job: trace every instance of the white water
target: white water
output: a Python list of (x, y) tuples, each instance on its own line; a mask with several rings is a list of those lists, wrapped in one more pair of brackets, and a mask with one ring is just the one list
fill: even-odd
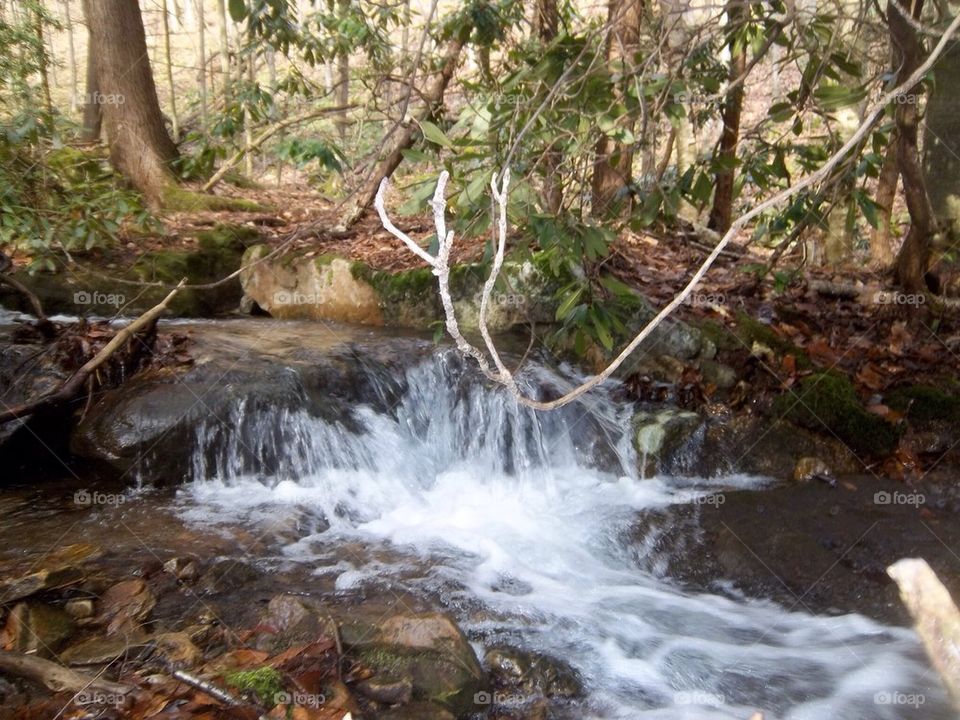
[[(194, 462), (195, 481), (184, 492), (184, 514), (200, 522), (253, 522), (262, 530), (295, 516), (305, 536), (284, 548), (286, 558), (334, 575), (341, 590), (368, 584), (419, 589), (443, 600), (479, 646), (503, 641), (546, 652), (570, 662), (585, 678), (590, 698), (563, 718), (745, 718), (762, 709), (767, 719), (950, 718), (939, 683), (926, 665), (911, 632), (882, 626), (859, 616), (817, 617), (761, 602), (682, 592), (665, 579), (641, 572), (625, 536), (640, 511), (690, 497), (665, 479), (640, 480), (631, 469), (636, 464), (625, 429), (631, 411), (599, 393), (585, 406), (540, 415), (520, 407), (503, 393), (484, 389), (452, 355), (443, 354), (407, 374), (408, 390), (390, 414), (357, 407), (361, 433), (310, 416), (306, 411), (272, 411), (237, 405), (228, 430), (213, 423), (201, 432)], [(374, 562), (350, 554), (357, 543), (392, 546), (404, 560)], [(562, 389), (568, 381), (540, 369), (535, 380)], [(752, 478), (728, 478), (727, 485), (751, 484)]]

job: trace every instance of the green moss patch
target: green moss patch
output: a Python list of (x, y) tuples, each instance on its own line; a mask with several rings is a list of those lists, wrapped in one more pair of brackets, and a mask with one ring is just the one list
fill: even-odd
[(276, 697), (284, 691), (281, 674), (275, 669), (267, 666), (255, 669), (235, 671), (227, 673), (224, 678), (228, 685), (242, 692), (254, 694), (263, 705), (271, 707), (276, 704)]
[(888, 395), (886, 399), (888, 406), (900, 412), (906, 413), (908, 419), (913, 422), (924, 423), (943, 421), (960, 423), (960, 395), (927, 385), (916, 385), (897, 388)]
[(804, 378), (796, 390), (780, 396), (774, 402), (775, 413), (800, 425), (819, 432), (828, 431), (833, 433), (856, 453), (873, 457), (886, 455), (893, 451), (898, 443), (898, 433), (895, 427), (864, 409), (853, 386), (847, 378), (834, 373), (817, 373)]
[(755, 342), (768, 347), (780, 356), (793, 355), (796, 360), (796, 366), (800, 369), (811, 369), (813, 366), (807, 355), (797, 346), (790, 341), (777, 334), (772, 328), (740, 311), (737, 315), (735, 334), (749, 350)]

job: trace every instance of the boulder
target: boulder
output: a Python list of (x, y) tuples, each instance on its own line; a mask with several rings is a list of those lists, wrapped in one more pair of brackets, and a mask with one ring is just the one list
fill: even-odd
[(52, 657), (63, 643), (70, 638), (77, 628), (74, 619), (59, 607), (44, 603), (31, 601), (19, 603), (12, 609), (7, 619), (6, 632), (12, 650), (24, 654), (36, 654), (43, 657)]
[(692, 437), (703, 424), (703, 420), (696, 413), (674, 409), (665, 409), (656, 412), (644, 411), (637, 412), (632, 419), (633, 435), (633, 443), (638, 455), (638, 461), (643, 465), (640, 469), (643, 476), (651, 476), (661, 472), (670, 472), (678, 463), (678, 455)]
[(555, 698), (572, 698), (580, 696), (583, 692), (583, 685), (578, 673), (566, 663), (548, 656), (507, 646), (498, 646), (489, 649), (485, 654), (484, 663), (489, 670), (493, 682), (499, 688), (504, 688), (527, 695)]

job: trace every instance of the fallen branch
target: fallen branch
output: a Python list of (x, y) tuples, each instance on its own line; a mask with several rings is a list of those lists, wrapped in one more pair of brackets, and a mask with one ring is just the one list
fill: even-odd
[(37, 320), (36, 327), (45, 338), (49, 339), (55, 337), (56, 333), (56, 328), (52, 322), (46, 316), (39, 298), (28, 288), (10, 275), (0, 272), (0, 283), (5, 284), (23, 296), (29, 303)]
[(313, 110), (285, 119), (274, 124), (245, 146), (240, 148), (236, 153), (227, 160), (201, 188), (201, 192), (208, 192), (221, 181), (226, 174), (240, 163), (245, 156), (258, 148), (271, 137), (285, 128), (329, 114), (342, 113), (356, 107), (356, 104), (347, 105)]
[(177, 680), (206, 694), (227, 706), (236, 706), (243, 705), (243, 702), (228, 692), (210, 682), (179, 669), (174, 669), (170, 671), (170, 675)]
[(73, 399), (81, 390), (89, 377), (121, 347), (139, 331), (155, 323), (184, 285), (183, 281), (158, 304), (118, 331), (104, 347), (55, 390), (42, 396), (36, 400), (13, 407), (9, 407), (0, 413), (0, 424), (13, 420), (21, 420), (34, 413), (61, 405)]
[(446, 328), (460, 351), (476, 360), (482, 372), (490, 379), (503, 385), (524, 405), (539, 410), (551, 410), (572, 402), (607, 380), (651, 333), (687, 299), (725, 248), (749, 221), (806, 189), (823, 181), (848, 154), (861, 143), (890, 103), (919, 82), (933, 66), (960, 25), (959, 13), (925, 60), (903, 83), (884, 94), (847, 141), (816, 171), (760, 203), (734, 221), (683, 289), (638, 333), (606, 368), (589, 380), (560, 397), (550, 401), (540, 401), (523, 394), (510, 371), (505, 367), (491, 338), (486, 323), (486, 314), (493, 288), (502, 265), (506, 238), (506, 202), (509, 183), (509, 167), (504, 167), (501, 187), (497, 187), (496, 174), (491, 182), (491, 192), (499, 208), (498, 244), (491, 271), (483, 288), (479, 318), (480, 331), (497, 371), (492, 369), (484, 353), (469, 343), (460, 332), (454, 311), (449, 285), (449, 258), (453, 240), (453, 231), (447, 232), (444, 218), (445, 206), (444, 190), (449, 176), (445, 171), (440, 175), (432, 203), (439, 248), (436, 256), (432, 256), (394, 225), (387, 215), (383, 199), (389, 178), (382, 178), (374, 203), (384, 228), (404, 243), (411, 251), (430, 265), (438, 279), (439, 292), (444, 310)]
[(887, 573), (898, 585), (902, 601), (915, 621), (915, 628), (933, 665), (943, 681), (955, 706), (960, 710), (960, 614), (949, 593), (925, 560), (919, 559), (902, 559), (887, 568)]
[(36, 657), (0, 650), (0, 672), (13, 676), (24, 678), (43, 685), (54, 692), (70, 692), (77, 693), (87, 690), (94, 690), (117, 695), (126, 695), (135, 690), (134, 686), (110, 681), (80, 673), (51, 661)]

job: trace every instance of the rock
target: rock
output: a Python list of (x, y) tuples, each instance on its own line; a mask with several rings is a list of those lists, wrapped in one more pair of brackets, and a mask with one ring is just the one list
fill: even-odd
[(40, 592), (60, 588), (79, 583), (84, 579), (85, 573), (77, 567), (68, 566), (49, 570), (46, 569), (7, 581), (0, 586), (0, 597), (4, 603), (12, 603)]
[(410, 702), (412, 698), (413, 686), (410, 678), (403, 678), (399, 681), (383, 682), (375, 677), (355, 684), (357, 691), (363, 695), (375, 701), (389, 705), (405, 704)]
[(101, 598), (98, 605), (100, 611), (95, 621), (98, 624), (104, 624), (108, 635), (132, 633), (139, 629), (156, 604), (156, 598), (142, 579), (132, 579), (117, 583), (108, 589)]
[(797, 426), (790, 422), (751, 415), (736, 415), (728, 420), (707, 423), (699, 450), (695, 455), (681, 458), (675, 469), (677, 473), (710, 477), (736, 472), (760, 475), (784, 480), (792, 478), (796, 464), (803, 457), (818, 457), (837, 474), (855, 473), (863, 467), (861, 461), (839, 440)]
[(571, 698), (580, 696), (583, 692), (583, 684), (578, 674), (573, 668), (559, 660), (547, 656), (510, 647), (500, 646), (488, 649), (483, 662), (488, 668), (495, 685), (499, 688), (507, 688), (526, 694), (539, 695), (547, 697)]
[(700, 368), (703, 380), (705, 383), (714, 385), (718, 388), (724, 390), (732, 388), (737, 383), (737, 372), (731, 367), (712, 360), (703, 360), (700, 364)]
[(45, 657), (52, 657), (63, 643), (72, 636), (77, 627), (73, 619), (60, 608), (48, 604), (30, 601), (21, 603), (15, 606), (7, 618), (6, 632), (12, 650), (25, 654), (35, 654)]
[[(246, 306), (256, 305), (276, 318), (323, 320), (426, 329), (443, 316), (435, 277), (429, 267), (394, 272), (375, 270), (362, 263), (331, 255), (317, 256), (299, 251), (281, 257), (273, 257), (246, 270), (241, 276)], [(488, 328), (500, 332), (515, 326), (555, 321), (555, 289), (536, 259), (519, 262), (506, 260), (501, 271), (502, 283), (511, 291), (493, 293), (488, 309)], [(477, 329), (482, 288), (486, 277), (486, 267), (479, 265), (459, 265), (451, 269), (451, 289), (454, 306), (461, 328)], [(269, 252), (266, 245), (249, 248), (244, 258), (244, 265), (263, 257)]]
[(651, 476), (661, 472), (669, 471), (676, 463), (677, 455), (686, 443), (703, 424), (700, 416), (692, 412), (667, 409), (656, 412), (640, 411), (635, 414), (632, 421), (634, 432), (633, 438), (639, 461), (645, 465), (639, 469), (646, 476)]
[(164, 660), (166, 664), (181, 668), (188, 668), (198, 664), (203, 658), (202, 652), (195, 646), (187, 632), (170, 632), (158, 634), (149, 639), (154, 648), (154, 656), (158, 656)]
[(205, 571), (197, 582), (196, 589), (200, 595), (214, 595), (238, 589), (261, 578), (263, 574), (251, 565), (238, 560), (224, 559), (216, 562)]
[(814, 457), (804, 457), (798, 460), (793, 473), (793, 480), (797, 482), (807, 482), (814, 478), (821, 479), (833, 479), (833, 474), (829, 466), (821, 459)]
[(135, 657), (143, 653), (146, 645), (141, 641), (144, 635), (137, 633), (129, 637), (112, 636), (108, 637), (95, 637), (71, 646), (58, 655), (60, 660), (69, 665), (80, 666), (108, 664), (121, 657)]
[(163, 566), (163, 571), (172, 575), (182, 582), (189, 583), (195, 581), (199, 575), (198, 562), (197, 558), (187, 557), (175, 557), (167, 561)]
[(76, 620), (82, 620), (93, 617), (95, 613), (93, 600), (88, 598), (75, 598), (67, 601), (64, 605), (64, 609), (70, 616)]
[(377, 715), (378, 720), (457, 720), (454, 715), (441, 705), (430, 702), (415, 702), (383, 711)]

